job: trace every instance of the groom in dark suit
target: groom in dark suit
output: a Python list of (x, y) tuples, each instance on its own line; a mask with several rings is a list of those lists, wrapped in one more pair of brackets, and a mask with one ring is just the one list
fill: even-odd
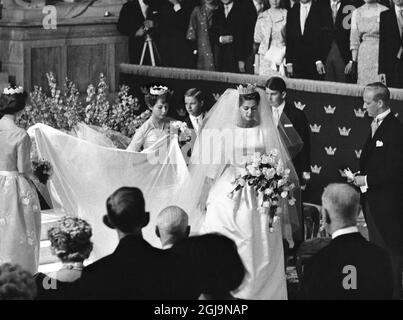
[(399, 299), (401, 293), (402, 279), (403, 228), (403, 142), (403, 125), (395, 116), (388, 105), (390, 97), (390, 93), (387, 87), (381, 83), (373, 83), (366, 86), (363, 94), (364, 102), (364, 107), (367, 111), (369, 116), (374, 119), (371, 125), (371, 132), (363, 148), (360, 160), (360, 175), (356, 175), (353, 183), (361, 189), (363, 210), (368, 227), (370, 241), (387, 250), (391, 259), (394, 275), (394, 298)]
[(322, 212), (325, 228), (332, 238), (331, 242), (314, 256), (306, 262), (302, 284), (302, 297), (307, 299), (391, 299), (393, 290), (392, 270), (388, 254), (385, 250), (367, 241), (359, 232), (357, 226), (357, 217), (360, 211), (359, 194), (351, 185), (337, 183), (328, 185), (325, 189), (322, 196)]
[[(292, 156), (293, 156), (292, 161), (299, 179), (301, 186), (305, 185), (310, 178), (310, 135), (307, 117), (306, 116), (303, 111), (298, 109), (289, 102), (285, 100), (286, 96), (286, 83), (281, 77), (272, 77), (267, 81), (265, 90), (273, 115), (273, 119), (285, 141), (291, 140), (293, 142), (300, 140), (303, 144), (302, 149), (296, 154), (291, 150), (289, 150)], [(303, 227), (302, 228), (302, 235), (293, 240), (304, 241)], [(301, 209), (301, 219), (300, 224), (303, 226), (303, 215)]]

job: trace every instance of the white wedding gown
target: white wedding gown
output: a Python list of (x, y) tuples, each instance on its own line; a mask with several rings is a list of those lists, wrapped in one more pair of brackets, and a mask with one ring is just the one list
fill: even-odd
[[(275, 223), (273, 232), (269, 231), (268, 215), (258, 212), (258, 198), (254, 189), (247, 185), (235, 194), (232, 199), (227, 196), (235, 188), (232, 183), (242, 166), (227, 165), (222, 173), (210, 190), (207, 202), (207, 211), (200, 232), (203, 233), (218, 232), (234, 240), (245, 267), (246, 273), (243, 284), (231, 294), (240, 299), (273, 300), (287, 299), (286, 279), (285, 275), (281, 223)], [(242, 136), (247, 135), (248, 150), (264, 152), (263, 134), (259, 126), (251, 128), (237, 128), (235, 132), (236, 136), (235, 141), (242, 141)], [(241, 150), (244, 155), (247, 151)]]

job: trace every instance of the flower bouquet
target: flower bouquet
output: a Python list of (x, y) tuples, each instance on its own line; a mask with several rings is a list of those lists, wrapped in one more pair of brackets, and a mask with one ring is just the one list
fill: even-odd
[(190, 130), (185, 122), (177, 121), (175, 121), (171, 123), (171, 128), (174, 130), (178, 131), (178, 139), (180, 146), (181, 146), (191, 141), (191, 130)]
[(42, 184), (46, 184), (49, 179), (53, 173), (53, 169), (51, 164), (49, 161), (43, 160), (34, 160), (36, 161), (32, 161), (33, 174)]
[(257, 191), (260, 203), (259, 212), (269, 215), (269, 226), (271, 233), (273, 230), (273, 225), (278, 219), (277, 214), (281, 213), (280, 202), (283, 199), (288, 201), (290, 205), (294, 205), (296, 200), (292, 195), (292, 191), (295, 187), (295, 184), (289, 182), (290, 169), (284, 167), (283, 161), (279, 158), (279, 153), (277, 149), (272, 149), (268, 155), (257, 152), (247, 158), (245, 162), (245, 167), (233, 182), (235, 186), (234, 190), (228, 194), (228, 198), (233, 198), (234, 194), (242, 189), (247, 185), (251, 186)]

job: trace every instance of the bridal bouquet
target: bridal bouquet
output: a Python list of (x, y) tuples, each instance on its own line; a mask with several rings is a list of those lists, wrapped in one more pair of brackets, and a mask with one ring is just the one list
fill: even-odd
[(34, 160), (36, 161), (32, 161), (33, 174), (42, 184), (46, 184), (49, 179), (53, 173), (53, 169), (51, 164), (49, 161), (45, 160)]
[(178, 140), (181, 145), (185, 144), (191, 140), (191, 132), (186, 123), (184, 122), (179, 121), (175, 121), (171, 123), (172, 129), (179, 131), (178, 134)]
[(290, 183), (289, 179), (290, 169), (284, 167), (283, 161), (279, 158), (279, 153), (277, 149), (272, 149), (269, 155), (263, 154), (257, 152), (246, 159), (245, 167), (233, 182), (235, 186), (234, 190), (228, 194), (228, 198), (233, 198), (234, 194), (242, 189), (247, 185), (254, 187), (259, 196), (260, 206), (259, 211), (269, 215), (269, 223), (270, 231), (273, 231), (273, 225), (278, 219), (277, 214), (281, 212), (279, 205), (282, 199), (287, 200), (290, 205), (294, 205), (296, 200), (292, 195), (292, 191), (295, 187), (295, 183)]

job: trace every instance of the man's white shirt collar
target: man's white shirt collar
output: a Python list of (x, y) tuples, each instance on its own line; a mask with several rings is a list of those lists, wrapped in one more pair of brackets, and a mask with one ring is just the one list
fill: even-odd
[(384, 119), (388, 116), (391, 111), (391, 109), (389, 109), (385, 111), (380, 114), (379, 114), (375, 117), (376, 118), (374, 119), (379, 121), (379, 125), (381, 124)]
[(283, 112), (285, 105), (286, 101), (285, 103), (285, 99), (278, 107), (274, 107), (273, 105), (272, 110), (276, 108), (277, 108), (277, 109), (279, 112), (279, 116), (281, 116)]
[[(197, 132), (200, 129), (201, 123), (203, 119), (203, 113), (200, 114), (200, 115), (196, 117), (190, 114), (189, 113), (189, 117), (193, 126), (193, 127)], [(198, 121), (199, 119), (199, 123)]]
[(148, 5), (147, 6), (144, 2), (144, 0), (138, 0), (138, 2), (139, 4), (144, 17), (145, 18), (147, 17), (147, 13)]
[(336, 231), (332, 234), (332, 239), (334, 239), (339, 236), (348, 234), (355, 233), (359, 232), (358, 228), (355, 226), (350, 226), (352, 227), (343, 228)]

